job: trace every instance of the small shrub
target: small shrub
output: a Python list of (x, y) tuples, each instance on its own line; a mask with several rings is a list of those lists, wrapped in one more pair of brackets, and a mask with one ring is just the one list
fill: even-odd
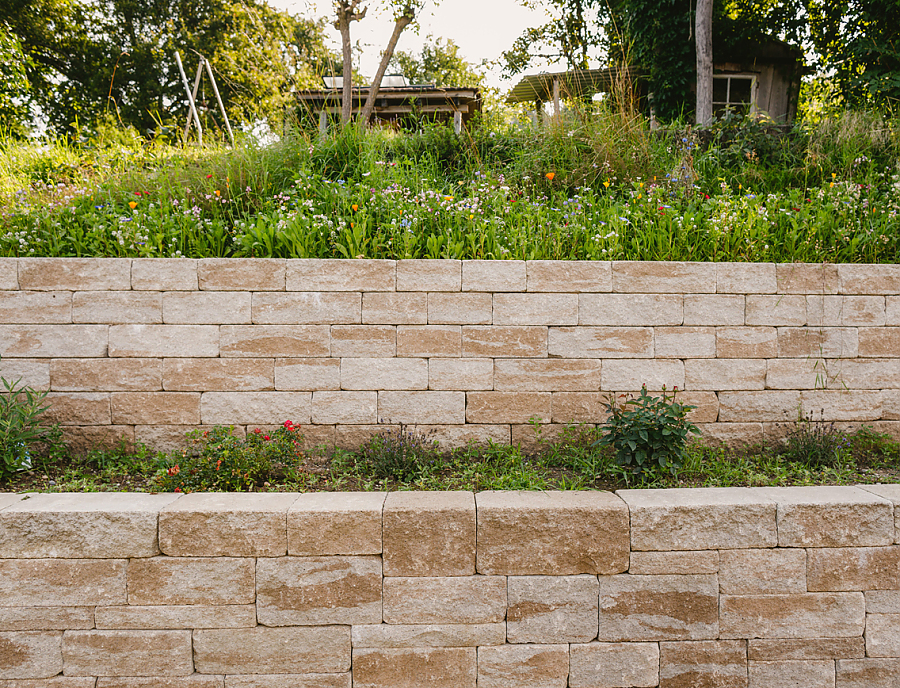
[(788, 462), (801, 464), (811, 468), (840, 466), (846, 462), (851, 443), (846, 434), (835, 428), (835, 422), (814, 421), (811, 413), (804, 417), (800, 414), (791, 431), (787, 434), (781, 454), (782, 458)]
[(641, 477), (653, 477), (661, 470), (675, 475), (682, 464), (684, 452), (690, 433), (699, 434), (699, 429), (686, 419), (687, 412), (697, 407), (683, 404), (675, 400), (676, 389), (669, 397), (664, 389), (661, 397), (650, 396), (644, 385), (637, 399), (628, 399), (622, 404), (617, 404), (612, 396), (606, 405), (610, 415), (603, 428), (604, 434), (595, 444), (610, 446), (614, 449), (616, 462), (626, 474), (631, 474)]
[(26, 386), (20, 386), (20, 379), (12, 382), (0, 377), (5, 391), (0, 396), (0, 479), (8, 479), (17, 472), (31, 468), (36, 443), (58, 444), (60, 436), (58, 425), (46, 426), (41, 424), (42, 417), (49, 407), (45, 402), (47, 392), (34, 390)]
[(358, 471), (374, 478), (403, 481), (412, 479), (424, 468), (437, 462), (440, 456), (435, 443), (429, 441), (425, 434), (412, 431), (401, 425), (398, 431), (381, 433), (373, 437), (360, 447), (357, 454), (356, 465)]

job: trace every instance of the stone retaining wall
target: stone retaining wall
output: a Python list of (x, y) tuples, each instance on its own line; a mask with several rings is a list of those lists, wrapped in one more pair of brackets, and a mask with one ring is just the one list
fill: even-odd
[(0, 494), (0, 688), (351, 688), (536, 688), (796, 688), (896, 688), (900, 681), (900, 485), (855, 487), (663, 490), (605, 492), (509, 492), (249, 494)]
[(209, 259), (0, 259), (0, 374), (50, 392), (54, 415), (72, 440), (86, 443), (123, 436), (170, 449), (189, 427), (234, 424), (239, 432), (292, 420), (303, 425), (309, 441), (355, 446), (383, 424), (411, 423), (451, 446), (471, 439), (523, 443), (533, 440), (532, 417), (550, 434), (566, 423), (602, 421), (607, 394), (678, 386), (684, 400), (699, 406), (692, 418), (712, 440), (760, 440), (803, 412), (825, 420), (873, 424), (900, 436), (900, 266), (529, 261), (430, 261)]

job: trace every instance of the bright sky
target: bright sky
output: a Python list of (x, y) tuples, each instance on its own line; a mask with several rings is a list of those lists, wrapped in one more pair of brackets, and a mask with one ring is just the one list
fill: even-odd
[[(444, 0), (438, 4), (431, 0), (419, 17), (420, 28), (417, 36), (410, 26), (402, 33), (397, 49), (419, 53), (428, 34), (452, 40), (459, 46), (461, 55), (470, 63), (478, 65), (485, 59), (492, 61), (497, 59), (527, 27), (543, 25), (549, 18), (543, 10), (532, 10), (524, 7), (515, 0)], [(362, 61), (358, 68), (364, 75), (371, 76), (376, 72), (382, 50), (389, 38), (394, 25), (390, 13), (381, 9), (385, 3), (371, 0), (368, 15), (362, 21), (351, 23), (351, 39), (363, 47)], [(307, 17), (332, 16), (331, 0), (267, 0), (274, 7)], [(516, 84), (519, 77), (512, 80), (501, 80), (498, 68), (488, 72), (488, 85), (507, 90)], [(333, 28), (329, 33), (336, 48), (340, 50), (340, 34)], [(547, 70), (545, 65), (528, 69), (530, 73)]]

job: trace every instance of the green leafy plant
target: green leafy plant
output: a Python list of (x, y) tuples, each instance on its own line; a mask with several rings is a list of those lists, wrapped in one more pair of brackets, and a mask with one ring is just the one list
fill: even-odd
[(782, 457), (789, 462), (801, 464), (812, 468), (841, 466), (847, 461), (852, 442), (845, 433), (837, 429), (834, 422), (815, 421), (810, 413), (805, 416), (798, 411), (798, 419), (785, 438), (784, 447), (781, 453)]
[(409, 430), (402, 424), (396, 432), (384, 432), (374, 436), (359, 448), (356, 459), (356, 467), (358, 471), (372, 477), (383, 479), (410, 480), (427, 467), (436, 463), (441, 456), (434, 442), (430, 442), (425, 434)]
[(14, 381), (1, 378), (4, 390), (0, 397), (0, 479), (8, 479), (17, 472), (31, 468), (36, 443), (58, 444), (60, 435), (58, 425), (49, 426), (41, 424), (42, 416), (50, 406), (45, 402), (47, 391), (37, 391), (27, 386), (20, 386), (21, 379)]
[(630, 398), (620, 405), (611, 395), (606, 406), (610, 415), (603, 429), (605, 434), (594, 444), (610, 446), (614, 449), (616, 461), (626, 475), (652, 478), (662, 471), (675, 475), (682, 465), (684, 451), (690, 434), (699, 434), (699, 429), (692, 423), (686, 420), (687, 413), (697, 407), (676, 402), (677, 387), (670, 397), (664, 387), (661, 397), (650, 396), (643, 385), (638, 398)]

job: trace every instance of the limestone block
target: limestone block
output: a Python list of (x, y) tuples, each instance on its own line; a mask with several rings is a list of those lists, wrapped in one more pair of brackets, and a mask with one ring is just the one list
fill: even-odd
[[(420, 358), (344, 358), (341, 362), (341, 388), (347, 390), (423, 390), (428, 388), (429, 370), (428, 361)], [(361, 422), (376, 422), (374, 421), (357, 421)]]
[(398, 625), (392, 624), (356, 625), (352, 626), (352, 644), (354, 648), (412, 648), (435, 647), (472, 647), (496, 645), (503, 645), (506, 640), (506, 624), (499, 622), (484, 624), (454, 624)]
[(547, 356), (548, 331), (546, 327), (532, 326), (463, 326), (462, 331), (462, 356), (467, 357), (498, 358), (542, 358)]
[(466, 393), (457, 391), (380, 391), (378, 395), (378, 417), (380, 422), (389, 423), (422, 424), (461, 424), (465, 423), (466, 403)]
[(261, 292), (266, 291), (285, 291), (285, 263), (284, 259), (260, 258), (207, 258), (199, 260), (197, 266), (200, 290)]
[(897, 676), (900, 676), (900, 659), (885, 659), (873, 658), (871, 659), (861, 659), (837, 660), (836, 665), (836, 685), (840, 688), (896, 688)]
[(504, 645), (492, 647), (479, 647), (477, 660), (478, 668), (477, 685), (483, 688), (566, 688), (569, 684), (569, 647), (563, 644), (536, 644), (532, 645)]
[(0, 293), (0, 323), (7, 324), (19, 324), (23, 323), (38, 324), (73, 323), (72, 302), (72, 292), (41, 292), (7, 291)]
[(655, 356), (659, 358), (714, 358), (716, 354), (716, 330), (712, 327), (655, 327), (654, 332), (654, 346)]
[(339, 425), (335, 426), (335, 446), (345, 449), (352, 450), (356, 450), (363, 444), (369, 441), (374, 437), (388, 433), (398, 433), (400, 430), (400, 425), (383, 422), (377, 425)]
[(128, 569), (128, 603), (135, 605), (183, 605), (252, 604), (255, 600), (255, 572), (253, 559), (220, 557), (202, 558), (176, 557), (154, 557), (130, 561)]
[(380, 325), (336, 325), (331, 328), (331, 355), (337, 357), (372, 358), (376, 357), (389, 358), (396, 356), (396, 326)]
[(96, 679), (93, 677), (72, 677), (54, 676), (56, 677), (45, 679), (38, 679), (6, 680), (0, 679), (0, 688), (95, 688)]
[(735, 390), (762, 390), (766, 387), (767, 364), (766, 359), (689, 359), (684, 361), (685, 379), (685, 388), (691, 390), (730, 391)]
[(510, 576), (508, 582), (507, 641), (513, 643), (585, 643), (597, 638), (598, 600), (598, 585), (596, 576), (581, 575), (577, 576)]
[(586, 358), (590, 359), (601, 358), (651, 358), (654, 354), (654, 329), (647, 327), (555, 327), (549, 329), (548, 342), (548, 356), (569, 359)]
[(351, 688), (352, 677), (350, 673), (316, 674), (285, 674), (251, 675), (230, 675), (225, 677), (225, 688)]
[(777, 288), (776, 265), (767, 263), (723, 263), (716, 263), (717, 284), (716, 292), (722, 293), (760, 294), (775, 293)]
[(349, 671), (350, 665), (350, 628), (345, 626), (329, 626), (282, 628), (259, 627), (243, 629), (198, 630), (193, 632), (194, 666), (199, 673), (229, 674), (302, 673), (336, 673)]
[(716, 550), (708, 551), (665, 551), (661, 552), (645, 551), (633, 551), (630, 556), (630, 566), (628, 572), (634, 575), (671, 575), (716, 574), (719, 569), (720, 552)]
[(274, 382), (276, 390), (319, 391), (340, 389), (340, 359), (325, 358), (303, 359), (276, 359), (274, 365)]
[(225, 676), (217, 676), (197, 674), (184, 676), (114, 677), (100, 677), (96, 679), (98, 688), (224, 688)]
[(900, 614), (867, 614), (865, 635), (866, 649), (866, 657), (890, 657), (895, 658), (900, 657)]
[(99, 559), (0, 559), (0, 598), (6, 606), (24, 607), (35, 606), (47, 607), (68, 606), (82, 606), (106, 604), (124, 604), (126, 600), (125, 560)]
[(808, 323), (807, 310), (807, 297), (803, 295), (751, 295), (746, 295), (745, 318), (745, 324), (749, 326), (804, 326)]
[(97, 629), (122, 629), (147, 630), (229, 628), (240, 628), (253, 627), (257, 625), (255, 604), (238, 605), (226, 604), (196, 604), (178, 605), (172, 604), (147, 606), (131, 605), (124, 606), (98, 606), (94, 615)]
[(859, 330), (855, 328), (825, 327), (781, 327), (777, 329), (778, 356), (784, 358), (792, 357), (799, 358), (816, 357), (839, 358), (854, 358), (859, 355)]
[(858, 353), (860, 357), (884, 357), (888, 358), (894, 356), (900, 347), (900, 327), (864, 327), (858, 329), (859, 345)]
[(64, 673), (68, 676), (183, 676), (193, 673), (191, 632), (170, 630), (77, 630), (64, 632), (62, 647)]
[(648, 361), (618, 359), (604, 361), (601, 377), (601, 389), (605, 391), (621, 392), (626, 391), (639, 391), (644, 385), (650, 391), (671, 390), (675, 388), (684, 389), (685, 383), (684, 363), (680, 360), (668, 360), (664, 359)]
[[(589, 431), (595, 427), (586, 422), (573, 425), (569, 423), (514, 425), (509, 426), (511, 435), (511, 444), (519, 448), (526, 453), (536, 453), (548, 444), (558, 442), (574, 436), (578, 437), (581, 433)], [(561, 393), (568, 397), (595, 396), (590, 393)], [(594, 402), (586, 401), (584, 406), (590, 406)], [(572, 407), (582, 402), (575, 401), (571, 403)], [(567, 400), (566, 407), (571, 406)]]
[(660, 657), (659, 646), (655, 643), (609, 643), (593, 642), (586, 644), (573, 644), (570, 648), (570, 671), (569, 684), (570, 688), (633, 688), (658, 686), (660, 677)]
[(7, 358), (0, 361), (0, 375), (10, 381), (19, 380), (21, 385), (27, 386), (39, 391), (51, 390), (51, 380), (50, 369), (53, 362), (47, 359), (41, 360), (13, 359)]
[(394, 291), (396, 283), (396, 261), (388, 260), (337, 259), (294, 259), (286, 261), (286, 291)]
[(468, 325), (491, 324), (493, 316), (493, 300), (491, 294), (477, 293), (468, 294), (464, 293), (428, 293), (428, 324), (457, 325)]
[(109, 342), (108, 325), (25, 325), (16, 325), (0, 325), (0, 353), (5, 358), (63, 358), (106, 357)]
[(744, 446), (749, 443), (756, 443), (769, 441), (768, 424), (756, 423), (717, 422), (713, 423), (697, 423), (704, 441), (711, 446)]
[(386, 495), (382, 493), (351, 493), (321, 492), (301, 494), (289, 509), (287, 515), (288, 554), (298, 556), (351, 555), (380, 554), (382, 550), (382, 511)]
[(863, 637), (846, 637), (848, 638), (794, 639), (753, 639), (749, 640), (748, 656), (750, 660), (769, 661), (842, 659), (859, 658), (865, 657), (865, 645)]
[(257, 324), (312, 325), (355, 324), (361, 323), (361, 294), (356, 292), (322, 292), (315, 291), (280, 293), (270, 292), (256, 293), (252, 294), (252, 321)]
[(659, 644), (660, 662), (660, 688), (696, 688), (707, 685), (711, 688), (747, 688), (747, 658), (746, 641), (740, 640), (709, 641), (663, 642)]
[(56, 630), (85, 629), (94, 627), (94, 607), (0, 607), (0, 631), (45, 631)]
[(278, 326), (242, 325), (223, 325), (221, 329), (221, 357), (261, 357), (265, 358), (328, 357), (331, 352), (331, 328), (326, 325), (282, 325)]
[(507, 575), (541, 575), (612, 574), (627, 570), (629, 549), (628, 534), (628, 510), (625, 503), (610, 493), (602, 492), (504, 492), (477, 492), (476, 503), (478, 512), (477, 535), (477, 569), (480, 574)]
[(216, 391), (270, 391), (275, 389), (273, 360), (249, 358), (230, 358), (208, 359), (184, 358), (167, 358), (162, 361), (161, 371), (162, 385), (168, 391), (188, 391), (193, 392)]
[(264, 425), (287, 420), (302, 424), (310, 422), (312, 393), (308, 392), (292, 391), (273, 391), (269, 392), (204, 392), (200, 400), (200, 416), (204, 425), (229, 425), (233, 424)]
[(839, 264), (837, 268), (842, 294), (881, 294), (890, 293), (895, 294), (900, 293), (900, 271), (896, 265), (873, 265)]
[(134, 426), (128, 425), (103, 425), (99, 426), (62, 426), (62, 439), (69, 450), (74, 454), (85, 454), (96, 448), (114, 449), (124, 442), (126, 447), (132, 447), (134, 443)]
[(826, 368), (829, 372), (829, 378), (833, 380), (835, 385), (843, 389), (893, 389), (900, 388), (900, 360), (894, 358), (890, 359), (827, 359)]
[(560, 392), (552, 394), (551, 404), (552, 408), (552, 420), (557, 423), (595, 423), (604, 422), (608, 417), (607, 405), (609, 401), (609, 393), (603, 392)]
[(552, 416), (551, 409), (552, 398), (550, 392), (527, 392), (475, 391), (466, 393), (466, 423), (528, 423), (535, 419), (539, 422), (545, 423), (550, 422)]
[(888, 484), (886, 485), (870, 485), (860, 486), (860, 488), (892, 502), (894, 506), (895, 522), (895, 542), (900, 544), (900, 485), (894, 484)]
[(719, 407), (717, 393), (710, 391), (683, 391), (678, 390), (677, 401), (682, 404), (697, 407), (687, 413), (687, 419), (695, 424), (700, 423), (712, 423), (717, 420)]
[(824, 389), (833, 383), (826, 364), (826, 360), (810, 357), (799, 359), (768, 359), (765, 378), (765, 384), (768, 389), (801, 390)]
[(900, 614), (900, 590), (865, 590), (866, 608), (867, 613), (872, 614)]
[(363, 294), (362, 305), (362, 323), (367, 324), (412, 325), (425, 325), (427, 321), (427, 294), (423, 292), (370, 292)]
[(19, 258), (18, 263), (18, 289), (51, 291), (62, 290), (78, 291), (85, 290), (101, 291), (106, 290), (129, 290), (131, 286), (131, 259), (125, 258)]
[(384, 556), (384, 576), (472, 576), (475, 572), (475, 551), (476, 517), (474, 494), (467, 492), (401, 492), (389, 493), (384, 504), (383, 520)]
[(828, 390), (801, 391), (801, 403), (800, 410), (804, 417), (811, 417), (827, 421), (875, 421), (882, 418), (882, 396), (880, 392), (872, 391), (862, 391), (835, 389)]
[[(219, 327), (214, 325), (124, 325), (109, 325), (109, 356), (145, 358), (162, 357), (217, 357), (219, 353)], [(82, 326), (95, 328), (105, 326)]]
[(527, 292), (573, 292), (577, 293), (594, 292), (608, 292), (612, 290), (612, 274), (611, 263), (604, 261), (571, 261), (534, 260), (526, 262)]
[(612, 265), (613, 291), (629, 293), (716, 293), (716, 268), (714, 264), (708, 263), (664, 261), (615, 261)]
[(162, 295), (162, 311), (163, 321), (168, 324), (251, 324), (251, 294), (247, 292), (169, 292)]
[(845, 297), (838, 296), (807, 295), (807, 324), (811, 326), (823, 327), (824, 326), (837, 326), (850, 323), (844, 323), (844, 317)]
[(109, 324), (140, 323), (158, 324), (163, 322), (162, 299), (160, 293), (152, 292), (125, 291), (127, 292), (76, 292), (72, 297), (72, 311), (73, 321), (77, 323), (105, 323)]
[(476, 688), (476, 648), (405, 648), (397, 649), (363, 648), (353, 650), (353, 688), (420, 688), (425, 685), (431, 688)]
[(200, 424), (201, 394), (194, 392), (113, 392), (110, 396), (111, 417), (114, 424), (157, 424), (196, 425)]
[(745, 422), (749, 421), (778, 422), (795, 422), (801, 394), (797, 391), (766, 391), (745, 391), (725, 392), (719, 393), (719, 422)]
[(493, 325), (556, 325), (577, 325), (579, 318), (578, 296), (574, 294), (537, 293), (498, 293), (493, 295)]
[(886, 304), (884, 296), (844, 296), (841, 308), (841, 325), (850, 326), (877, 327), (884, 326), (886, 322)]
[(410, 291), (435, 292), (457, 292), (461, 290), (462, 270), (459, 260), (413, 259), (396, 261), (396, 288), (398, 292)]
[(771, 358), (777, 356), (777, 329), (773, 327), (717, 327), (716, 332), (716, 354), (718, 358), (738, 358), (742, 359), (765, 358)]
[(749, 672), (749, 688), (794, 688), (799, 685), (808, 688), (833, 688), (835, 684), (835, 662), (828, 660), (807, 661), (784, 661), (772, 662), (750, 661), (748, 666)]
[(850, 546), (843, 548), (812, 548), (808, 550), (808, 591), (823, 591), (894, 590), (900, 587), (900, 546), (876, 547), (857, 547)]
[(383, 589), (383, 620), (389, 624), (481, 624), (504, 622), (507, 608), (507, 586), (505, 576), (473, 576), (435, 577), (385, 577)]
[(712, 640), (718, 636), (718, 584), (715, 575), (674, 576), (670, 575), (639, 576), (625, 574), (600, 577), (600, 616), (598, 640), (603, 641)]
[(745, 299), (744, 295), (708, 294), (684, 294), (684, 316), (683, 325), (688, 326), (743, 326), (745, 322)]
[(316, 424), (364, 424), (377, 422), (377, 392), (329, 391), (314, 391), (312, 397), (312, 422)]
[(497, 359), (494, 364), (494, 389), (504, 391), (597, 391), (600, 387), (601, 361), (592, 359)]
[(55, 557), (85, 559), (140, 557), (150, 557), (159, 553), (157, 538), (157, 520), (159, 511), (176, 500), (177, 495), (101, 492), (84, 494), (71, 493), (35, 494), (0, 511), (0, 558), (36, 558)]
[(510, 260), (463, 260), (462, 265), (462, 291), (467, 292), (524, 292), (526, 288), (526, 261)]
[[(195, 430), (210, 430), (215, 426), (188, 426), (154, 425), (145, 426), (139, 425), (134, 427), (134, 439), (157, 451), (184, 451), (190, 441), (186, 439), (186, 433)], [(230, 433), (237, 437), (245, 437), (245, 431), (244, 426), (237, 426)], [(111, 428), (122, 427), (120, 426), (106, 426)]]
[(784, 294), (838, 294), (841, 287), (838, 266), (829, 264), (784, 263), (776, 265), (777, 292)]
[(494, 386), (494, 359), (468, 359), (454, 358), (448, 359), (432, 358), (428, 362), (429, 388), (433, 390), (457, 390), (461, 391), (482, 390), (491, 390)]
[(652, 294), (580, 294), (578, 306), (578, 325), (632, 326), (683, 325), (683, 297), (679, 294), (656, 293)]
[(739, 596), (721, 595), (720, 600), (720, 638), (827, 638), (860, 636), (865, 626), (865, 605), (863, 594), (859, 593), (809, 593), (803, 594)]
[(457, 325), (434, 325), (420, 326), (402, 325), (397, 327), (397, 357), (420, 357), (424, 358), (439, 357), (461, 357), (461, 327)]
[(131, 289), (136, 290), (165, 291), (189, 291), (198, 289), (198, 283), (197, 260), (181, 258), (172, 259), (158, 258), (133, 259), (131, 270)]
[(889, 501), (858, 488), (850, 487), (826, 487), (759, 488), (760, 494), (778, 503), (778, 546), (783, 547), (856, 547), (888, 545), (894, 542), (893, 506)]
[(96, 359), (55, 359), (49, 362), (49, 381), (55, 391), (82, 391), (86, 392), (105, 391), (157, 391), (163, 388), (162, 363), (157, 359), (120, 359), (98, 358)]
[(425, 435), (428, 442), (437, 442), (442, 449), (464, 447), (472, 443), (482, 446), (486, 445), (490, 442), (497, 444), (510, 444), (510, 425), (468, 425), (414, 425), (410, 430)]
[(895, 326), (900, 325), (900, 297), (896, 296), (885, 296), (886, 318), (885, 324), (889, 326)]
[(0, 260), (0, 289), (7, 290), (14, 290), (18, 289), (18, 259), (14, 258), (4, 258)]
[(0, 679), (29, 679), (48, 678), (56, 675), (62, 671), (63, 665), (61, 649), (62, 633), (45, 631), (43, 632), (0, 632)]
[(109, 393), (51, 392), (44, 400), (50, 406), (41, 419), (44, 423), (58, 423), (62, 425), (111, 425), (110, 397)]
[(807, 593), (807, 558), (805, 550), (795, 549), (747, 549), (745, 550), (721, 550), (719, 558), (719, 579), (720, 591), (725, 594), (740, 595)]
[(283, 493), (194, 493), (184, 496), (159, 513), (159, 532), (160, 548), (164, 554), (171, 556), (216, 556), (261, 557), (284, 556), (287, 550), (286, 516), (289, 508), (297, 498), (297, 494)]

